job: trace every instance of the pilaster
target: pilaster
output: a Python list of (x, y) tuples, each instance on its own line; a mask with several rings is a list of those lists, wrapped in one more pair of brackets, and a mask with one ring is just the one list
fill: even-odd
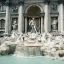
[(48, 30), (48, 14), (49, 16), (48, 9), (48, 4), (46, 2), (45, 7), (45, 12), (44, 23), (44, 30), (47, 34)]
[(10, 20), (10, 11), (9, 2), (6, 2), (6, 16), (5, 27), (5, 32), (6, 34), (10, 34), (11, 30), (11, 28), (10, 25), (11, 27)]
[(41, 33), (45, 32), (44, 31), (44, 20), (42, 16), (41, 18)]
[(19, 8), (18, 13), (19, 14), (18, 19), (18, 31), (19, 33), (23, 33), (24, 27), (24, 22), (23, 11), (23, 4), (20, 0), (19, 4)]
[(25, 33), (27, 33), (27, 17), (25, 17)]
[(63, 22), (64, 24), (63, 19), (63, 3), (60, 3), (58, 9), (59, 13), (58, 24), (58, 28), (59, 32), (61, 32), (62, 34), (63, 30)]

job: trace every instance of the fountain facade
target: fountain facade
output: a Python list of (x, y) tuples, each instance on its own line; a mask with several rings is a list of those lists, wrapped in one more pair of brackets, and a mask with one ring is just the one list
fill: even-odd
[(16, 55), (27, 56), (40, 56), (45, 55), (46, 56), (47, 55), (53, 57), (64, 57), (64, 37), (60, 34), (59, 36), (55, 36), (49, 33), (45, 33), (41, 34), (37, 33), (32, 32), (34, 33), (30, 32), (29, 32), (25, 34), (21, 34), (23, 33), (19, 34), (17, 32), (13, 31), (12, 35), (10, 37), (6, 36), (2, 38), (0, 38), (1, 45), (0, 46), (0, 55), (3, 51), (4, 55), (6, 52), (6, 54), (11, 52), (11, 50), (14, 54), (14, 55), (18, 56)]

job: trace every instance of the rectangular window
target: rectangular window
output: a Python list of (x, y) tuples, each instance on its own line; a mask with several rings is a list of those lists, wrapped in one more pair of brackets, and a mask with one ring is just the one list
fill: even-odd
[(6, 11), (6, 7), (2, 5), (0, 7), (0, 12), (5, 12)]
[(3, 20), (0, 20), (0, 29), (5, 29), (5, 20), (1, 19)]

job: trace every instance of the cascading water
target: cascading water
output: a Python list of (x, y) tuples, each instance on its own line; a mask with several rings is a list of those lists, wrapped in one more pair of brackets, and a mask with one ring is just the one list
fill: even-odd
[[(36, 41), (36, 35), (33, 33), (30, 36), (29, 35), (26, 37), (25, 38), (26, 38), (24, 41), (21, 41), (22, 43), (18, 43), (18, 45), (16, 46), (16, 51), (15, 51), (15, 54), (19, 54), (24, 56), (40, 56), (41, 54), (40, 54), (40, 49), (42, 45), (41, 45), (41, 43), (39, 44), (38, 41)], [(35, 36), (34, 36), (35, 35)], [(27, 39), (27, 40), (26, 40)]]

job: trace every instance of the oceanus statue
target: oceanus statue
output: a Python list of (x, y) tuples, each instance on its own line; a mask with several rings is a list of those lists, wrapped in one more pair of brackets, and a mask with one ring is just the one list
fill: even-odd
[(31, 28), (30, 32), (32, 33), (36, 33), (37, 32), (36, 28), (35, 19), (33, 17), (32, 19), (29, 23), (29, 25)]

